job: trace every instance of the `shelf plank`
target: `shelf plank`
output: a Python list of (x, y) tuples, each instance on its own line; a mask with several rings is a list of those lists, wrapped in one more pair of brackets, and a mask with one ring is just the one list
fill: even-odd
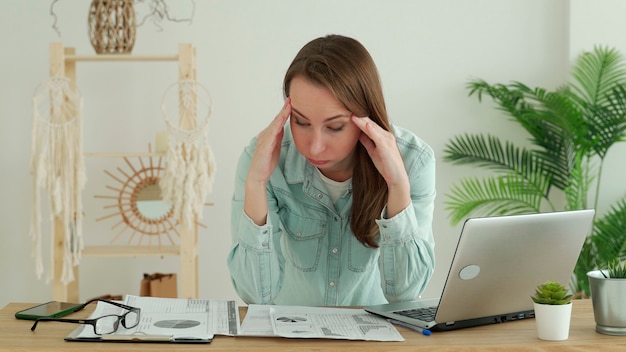
[(133, 157), (165, 157), (167, 153), (163, 152), (89, 152), (84, 154), (85, 158), (112, 158)]
[(97, 246), (86, 246), (83, 250), (82, 255), (86, 257), (118, 257), (123, 256), (127, 257), (142, 256), (177, 256), (180, 254), (180, 250), (179, 246), (148, 246), (126, 245), (99, 245)]
[(85, 62), (122, 61), (178, 61), (179, 59), (178, 55), (143, 55), (121, 54), (101, 54), (97, 55), (66, 55), (65, 58), (66, 61), (72, 61), (76, 62), (81, 61)]

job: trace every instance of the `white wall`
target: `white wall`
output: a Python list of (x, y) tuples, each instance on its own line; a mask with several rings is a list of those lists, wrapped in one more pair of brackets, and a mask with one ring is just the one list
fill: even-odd
[[(623, 11), (601, 11), (614, 22), (590, 15), (603, 9), (594, 1), (572, 1), (572, 21), (569, 25), (569, 1), (518, 0), (430, 1), (394, 0), (390, 1), (326, 0), (312, 2), (277, 0), (239, 0), (235, 1), (197, 0), (193, 23), (163, 23), (163, 32), (148, 24), (139, 28), (134, 54), (174, 54), (179, 42), (189, 42), (197, 47), (199, 81), (210, 90), (214, 105), (209, 137), (219, 166), (214, 191), (207, 200), (217, 205), (205, 208), (204, 221), (209, 227), (200, 231), (200, 297), (216, 299), (236, 299), (225, 262), (230, 245), (229, 212), (236, 158), (248, 140), (269, 122), (282, 105), (281, 84), (285, 69), (299, 48), (313, 38), (334, 32), (355, 37), (367, 46), (379, 66), (392, 120), (414, 131), (433, 146), (438, 155), (438, 191), (434, 227), (437, 244), (437, 269), (424, 297), (434, 297), (441, 291), (460, 228), (450, 226), (443, 202), (451, 184), (471, 171), (442, 162), (443, 146), (453, 135), (464, 132), (492, 132), (516, 140), (524, 140), (511, 125), (489, 102), (479, 104), (475, 98), (468, 98), (465, 86), (471, 76), (494, 82), (522, 81), (532, 86), (555, 87), (566, 79), (570, 55), (605, 39), (619, 44), (620, 13), (626, 13), (621, 1), (606, 1), (607, 5)], [(0, 214), (0, 306), (12, 301), (35, 302), (52, 298), (50, 285), (35, 277), (29, 229), (33, 193), (29, 169), (32, 118), (31, 99), (35, 86), (48, 76), (49, 43), (55, 40), (76, 48), (78, 54), (94, 54), (88, 39), (86, 22), (89, 0), (60, 0), (56, 7), (62, 38), (53, 31), (48, 0), (9, 0), (0, 2), (0, 27), (4, 42), (0, 57), (0, 134), (2, 159)], [(177, 67), (171, 63), (78, 63), (78, 85), (84, 96), (85, 151), (144, 151), (164, 125), (159, 106), (164, 89), (177, 79)], [(83, 258), (80, 274), (81, 300), (108, 293), (138, 294), (141, 273), (178, 271), (178, 258)], [(105, 193), (104, 185), (111, 183), (101, 168), (114, 169), (116, 161), (87, 160), (89, 181), (85, 191), (87, 244), (106, 243), (113, 237), (112, 222), (92, 220), (106, 213), (94, 195)], [(189, 9), (187, 0), (176, 0), (175, 15), (183, 18)], [(621, 179), (610, 180), (622, 191)], [(612, 38), (594, 28), (603, 26)]]

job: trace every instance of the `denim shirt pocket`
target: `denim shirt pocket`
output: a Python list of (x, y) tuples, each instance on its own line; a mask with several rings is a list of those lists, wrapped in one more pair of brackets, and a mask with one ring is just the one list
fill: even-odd
[(378, 257), (378, 249), (368, 247), (361, 243), (354, 235), (349, 235), (349, 261), (349, 270), (356, 272), (363, 272), (367, 271), (375, 264)]
[(319, 264), (322, 246), (322, 239), (325, 235), (326, 223), (321, 220), (302, 217), (292, 213), (285, 214), (284, 212), (281, 214), (282, 226), (287, 236), (282, 236), (281, 240), (283, 248), (283, 251), (296, 268), (305, 272), (311, 272), (316, 270)]

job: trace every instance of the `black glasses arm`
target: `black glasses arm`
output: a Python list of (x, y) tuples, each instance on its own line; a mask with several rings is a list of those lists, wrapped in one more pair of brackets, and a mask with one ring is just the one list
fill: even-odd
[(99, 301), (107, 303), (131, 311), (137, 311), (139, 308), (134, 307), (130, 306), (120, 303), (112, 301), (99, 298), (94, 298), (81, 305), (81, 308), (75, 311), (82, 309), (90, 303)]

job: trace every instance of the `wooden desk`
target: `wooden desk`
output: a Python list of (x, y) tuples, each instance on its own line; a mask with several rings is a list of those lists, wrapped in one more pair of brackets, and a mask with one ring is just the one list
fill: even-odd
[[(574, 302), (569, 340), (563, 341), (544, 341), (537, 339), (534, 319), (530, 319), (507, 323), (436, 333), (431, 336), (426, 336), (398, 326), (398, 329), (407, 341), (401, 342), (383, 342), (313, 339), (301, 339), (216, 336), (210, 344), (193, 345), (145, 343), (107, 343), (67, 342), (62, 339), (77, 327), (73, 324), (55, 323), (42, 323), (34, 333), (30, 331), (31, 321), (14, 319), (15, 312), (33, 305), (29, 303), (11, 303), (0, 310), (0, 351), (123, 351), (256, 351), (279, 351), (283, 350), (296, 351), (357, 351), (361, 352), (376, 351), (541, 351), (573, 350), (578, 351), (626, 351), (626, 337), (609, 336), (596, 333), (591, 300), (578, 300)], [(76, 313), (70, 317), (84, 317), (88, 315), (89, 311)], [(246, 307), (241, 307), (241, 318), (245, 317)]]

